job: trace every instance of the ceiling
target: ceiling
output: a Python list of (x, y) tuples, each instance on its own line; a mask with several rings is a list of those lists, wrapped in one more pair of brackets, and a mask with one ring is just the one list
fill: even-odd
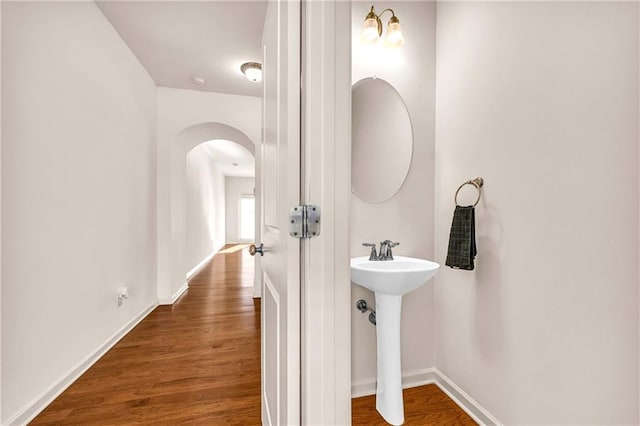
[[(240, 71), (240, 65), (245, 62), (262, 62), (261, 41), (267, 1), (156, 1), (96, 1), (102, 12), (149, 73), (158, 86), (253, 96), (262, 96), (262, 84), (248, 81)], [(195, 86), (192, 81), (195, 76), (206, 79), (203, 87)]]
[(254, 177), (255, 173), (255, 163), (254, 156), (243, 146), (234, 142), (226, 140), (219, 139), (205, 142), (201, 144), (202, 150), (209, 158), (220, 172), (226, 176), (241, 177)]

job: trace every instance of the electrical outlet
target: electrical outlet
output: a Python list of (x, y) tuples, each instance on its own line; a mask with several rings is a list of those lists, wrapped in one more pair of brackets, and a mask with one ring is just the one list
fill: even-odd
[(119, 292), (118, 294), (117, 305), (119, 307), (122, 305), (125, 299), (128, 299), (128, 288), (126, 287), (122, 287)]

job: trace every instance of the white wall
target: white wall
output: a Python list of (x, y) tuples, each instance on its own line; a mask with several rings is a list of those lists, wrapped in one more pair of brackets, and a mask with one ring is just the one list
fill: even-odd
[[(2, 137), (0, 136), (0, 322), (2, 317)], [(2, 328), (0, 323), (0, 423), (1, 423), (3, 418), (2, 411), (2, 367)], [(0, 53), (0, 99), (2, 96), (2, 86), (1, 82), (2, 76), (2, 58)], [(0, 36), (2, 31), (2, 7), (0, 4)], [(0, 117), (2, 117), (2, 103), (0, 100)], [(0, 119), (0, 134), (2, 131), (2, 120)]]
[[(156, 302), (156, 248), (155, 147), (156, 91), (154, 83), (93, 2), (2, 2), (2, 266), (2, 423), (13, 417), (95, 351), (122, 327)], [(117, 292), (122, 285), (129, 286), (130, 298), (117, 308)]]
[(241, 144), (251, 152), (255, 152), (255, 143), (260, 140), (261, 116), (261, 100), (257, 97), (242, 96), (165, 88), (158, 88), (158, 158), (158, 185), (157, 190), (158, 206), (158, 295), (162, 304), (168, 302), (185, 281), (185, 275), (188, 270), (186, 248), (186, 218), (185, 214), (186, 198), (186, 173), (185, 169), (187, 152), (200, 143), (212, 139), (227, 139)]
[(638, 424), (638, 38), (638, 3), (548, 2), (516, 2), (470, 3), (442, 2), (437, 7), (436, 225), (435, 260), (444, 264), (453, 209), (452, 197), (460, 182), (479, 176), (485, 177), (484, 197), (475, 211), (479, 253), (475, 272), (443, 268), (435, 278), (436, 316), (436, 366), (505, 424)]
[[(375, 56), (367, 55), (359, 40), (362, 23), (371, 6), (371, 2), (354, 2), (352, 6), (353, 50), (352, 79), (354, 83), (366, 77), (377, 76), (392, 84), (405, 101), (412, 122), (414, 143), (411, 167), (404, 185), (396, 196), (382, 204), (369, 204), (352, 195), (351, 212), (351, 256), (369, 255), (367, 248), (361, 246), (362, 242), (379, 242), (389, 238), (402, 244), (394, 250), (395, 254), (433, 259), (434, 166), (435, 72), (435, 2), (413, 2), (373, 3), (378, 12), (391, 6), (400, 20), (406, 43), (401, 49), (381, 49)], [(403, 297), (402, 338), (402, 365), (404, 373), (432, 367), (434, 363), (433, 332), (433, 285), (429, 284), (412, 292), (410, 297)], [(368, 321), (368, 317), (355, 309), (356, 300), (363, 298), (370, 303), (374, 302), (373, 293), (352, 284), (352, 381), (354, 385), (376, 383), (376, 346), (375, 329)], [(386, 14), (383, 18), (385, 26), (388, 19)], [(383, 169), (372, 173), (386, 173)]]
[[(243, 240), (239, 238), (239, 206), (241, 195), (254, 195), (255, 182), (255, 178), (239, 177), (233, 177), (227, 176), (225, 180), (226, 213), (225, 215), (226, 221), (226, 242), (229, 244), (233, 243), (250, 242), (247, 240)], [(259, 212), (257, 204), (256, 206), (256, 212)]]
[(215, 166), (214, 162), (204, 148), (202, 144), (192, 149), (187, 155), (186, 225), (186, 244), (187, 266), (190, 271), (197, 266), (212, 253), (217, 251), (225, 245), (225, 177)]

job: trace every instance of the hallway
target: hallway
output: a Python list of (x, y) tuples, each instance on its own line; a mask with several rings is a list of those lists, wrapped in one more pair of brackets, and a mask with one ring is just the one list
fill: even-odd
[(203, 269), (190, 280), (188, 290), (173, 306), (159, 306), (40, 414), (31, 424), (260, 424), (260, 301), (252, 298), (254, 261), (242, 246), (226, 246)]

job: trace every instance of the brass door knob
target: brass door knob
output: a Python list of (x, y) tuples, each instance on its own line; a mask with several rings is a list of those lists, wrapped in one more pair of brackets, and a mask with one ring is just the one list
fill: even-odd
[(255, 243), (249, 246), (249, 251), (250, 255), (255, 256), (256, 253), (260, 253), (261, 256), (265, 255), (264, 254), (263, 244), (261, 242), (260, 246), (256, 247)]

